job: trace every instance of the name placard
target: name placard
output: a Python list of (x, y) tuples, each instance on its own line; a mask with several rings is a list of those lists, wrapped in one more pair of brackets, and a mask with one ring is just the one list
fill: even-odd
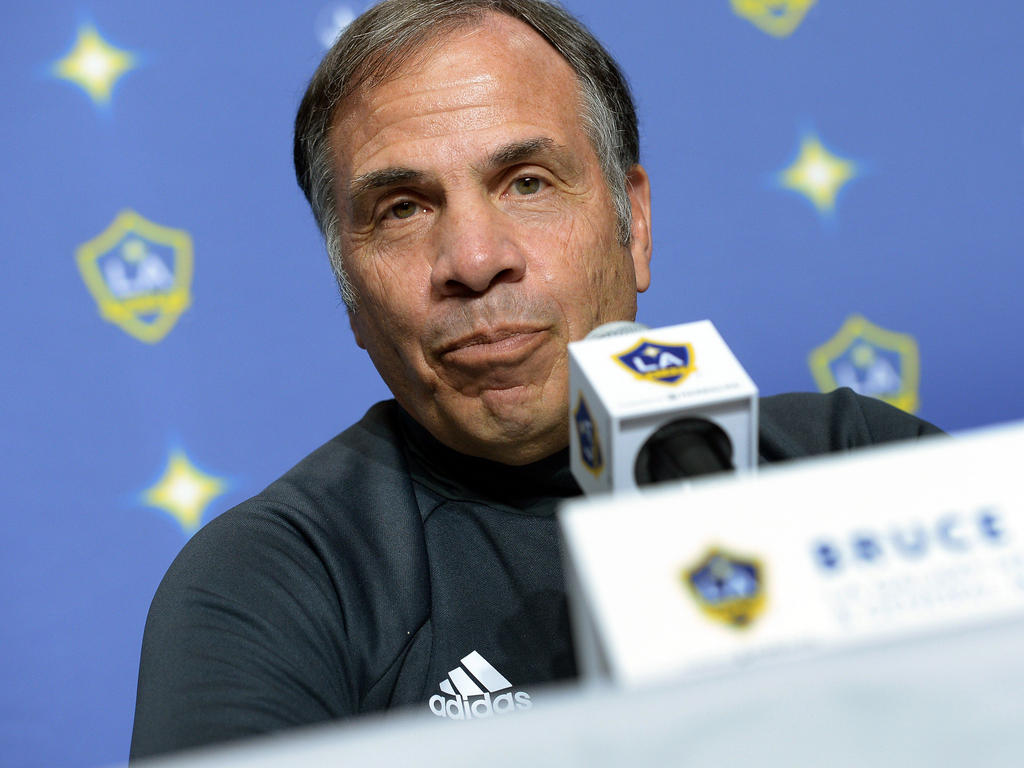
[(582, 674), (609, 676), (622, 684), (637, 685), (701, 672), (981, 622), (1024, 613), (1024, 442), (1024, 423), (953, 438), (936, 438), (766, 468), (756, 475), (708, 480), (636, 494), (576, 500), (561, 509), (570, 601)]

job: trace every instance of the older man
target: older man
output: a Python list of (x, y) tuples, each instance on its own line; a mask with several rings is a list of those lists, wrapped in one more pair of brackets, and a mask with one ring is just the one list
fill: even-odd
[[(138, 756), (401, 705), (416, 705), (444, 716), (454, 668), (482, 692), (509, 691), (507, 710), (531, 706), (531, 686), (574, 675), (554, 514), (558, 501), (580, 492), (567, 468), (567, 344), (604, 322), (634, 318), (637, 292), (649, 286), (651, 250), (650, 185), (638, 161), (638, 135), (631, 97), (617, 66), (594, 38), (561, 9), (540, 0), (389, 0), (356, 20), (326, 56), (308, 88), (296, 122), (295, 168), (325, 237), (354, 332), (394, 395), (257, 496), (219, 517), (196, 535), (172, 565), (155, 598), (146, 626), (132, 752)], [(935, 431), (929, 425), (847, 391), (830, 397), (786, 396), (762, 400), (761, 456), (765, 461), (801, 456)]]

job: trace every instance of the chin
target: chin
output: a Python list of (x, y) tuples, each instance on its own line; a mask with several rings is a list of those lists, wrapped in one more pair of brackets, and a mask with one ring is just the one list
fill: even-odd
[(465, 448), (458, 448), (465, 453), (511, 465), (522, 465), (543, 459), (568, 445), (568, 418), (564, 408), (555, 413), (535, 406), (528, 408), (488, 409), (470, 424), (460, 433), (466, 442)]

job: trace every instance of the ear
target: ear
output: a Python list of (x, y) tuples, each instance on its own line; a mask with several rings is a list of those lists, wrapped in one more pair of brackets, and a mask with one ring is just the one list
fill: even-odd
[(627, 189), (631, 205), (631, 239), (630, 248), (634, 264), (638, 292), (646, 291), (650, 284), (650, 263), (652, 255), (651, 212), (651, 195), (649, 178), (643, 167), (637, 164), (628, 172), (626, 179)]
[(351, 308), (348, 312), (349, 323), (356, 343), (360, 348), (365, 350), (366, 346), (361, 337), (359, 329), (359, 323), (355, 313)]

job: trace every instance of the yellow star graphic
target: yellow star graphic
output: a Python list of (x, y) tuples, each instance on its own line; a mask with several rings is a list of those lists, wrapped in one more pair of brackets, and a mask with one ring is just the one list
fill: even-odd
[(778, 183), (783, 187), (805, 195), (821, 214), (831, 213), (834, 209), (836, 198), (842, 186), (856, 176), (857, 169), (854, 163), (830, 153), (815, 136), (807, 136), (802, 141), (798, 157), (790, 166), (779, 173)]
[(181, 450), (175, 450), (170, 453), (167, 465), (161, 478), (142, 494), (142, 499), (146, 504), (162, 509), (175, 518), (188, 534), (198, 529), (204, 512), (213, 499), (225, 492), (227, 484), (224, 480), (204, 473), (195, 466)]
[(790, 35), (800, 24), (810, 8), (817, 0), (731, 0), (734, 13), (747, 19), (764, 32), (780, 38)]
[(81, 87), (96, 104), (107, 104), (110, 100), (113, 87), (121, 76), (135, 67), (135, 58), (130, 52), (116, 48), (104, 40), (92, 25), (82, 25), (78, 30), (76, 42), (65, 56), (53, 64), (53, 75), (69, 81)]

